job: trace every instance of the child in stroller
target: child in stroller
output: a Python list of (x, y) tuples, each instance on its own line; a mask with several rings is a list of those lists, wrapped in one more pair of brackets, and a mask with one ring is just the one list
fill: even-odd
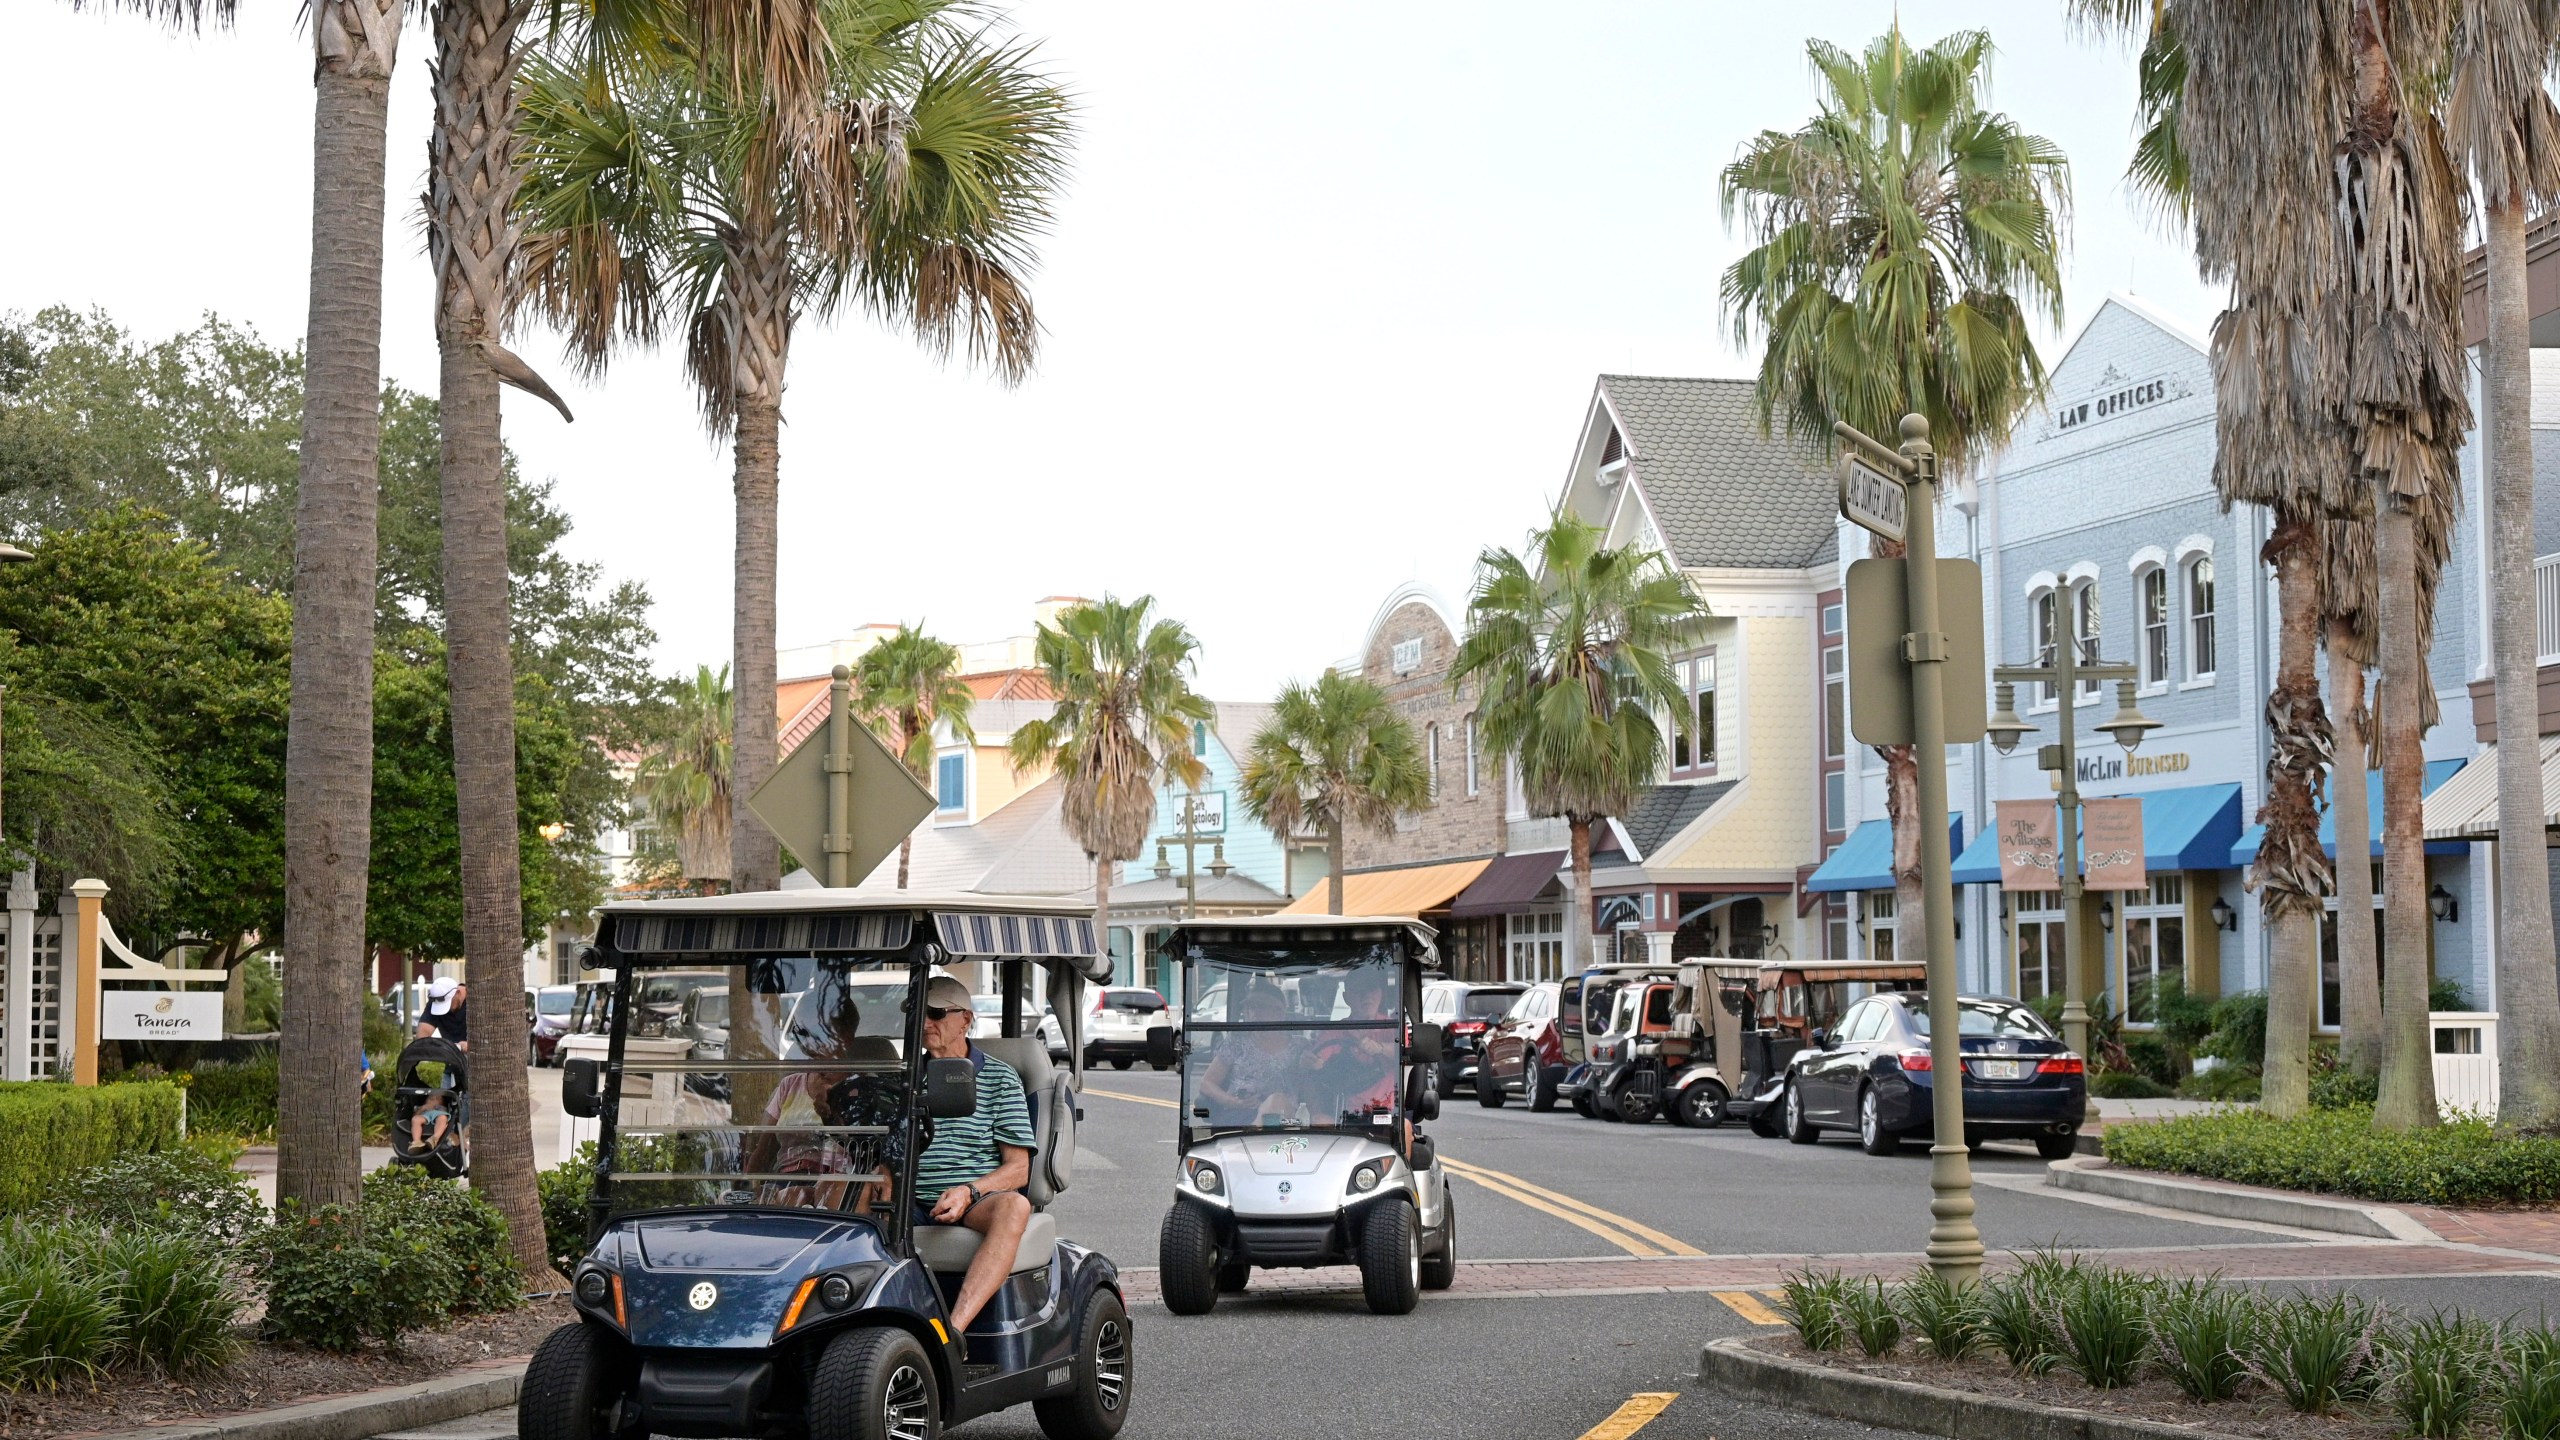
[(394, 1066), (392, 1145), (395, 1163), (420, 1165), (439, 1178), (460, 1178), (468, 1173), (468, 1124), (466, 1060), (460, 1048), (439, 1036), (414, 1038), (401, 1052)]

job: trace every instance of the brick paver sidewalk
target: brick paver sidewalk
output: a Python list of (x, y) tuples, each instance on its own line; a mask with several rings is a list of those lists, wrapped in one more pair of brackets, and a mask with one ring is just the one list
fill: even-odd
[(2445, 1209), (2430, 1207), (2406, 1206), (2400, 1208), (2448, 1242), (2496, 1247), (2551, 1256), (2560, 1264), (2560, 1209), (2495, 1210), (2489, 1209)]

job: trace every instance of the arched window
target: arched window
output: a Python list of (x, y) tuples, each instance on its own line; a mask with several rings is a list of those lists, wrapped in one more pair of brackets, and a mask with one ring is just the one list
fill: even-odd
[(2171, 615), (2167, 572), (2156, 564), (2139, 571), (2135, 581), (2141, 630), (2139, 658), (2141, 684), (2146, 688), (2166, 685), (2169, 678)]
[(2186, 615), (2188, 631), (2188, 678), (2193, 681), (2211, 680), (2216, 672), (2215, 634), (2215, 584), (2213, 562), (2210, 555), (2198, 555), (2188, 562), (2186, 569)]
[(1477, 717), (1471, 714), (1465, 718), (1465, 793), (1472, 798), (1480, 793), (1480, 766)]
[(1435, 802), (1440, 790), (1440, 737), (1437, 725), (1433, 723), (1425, 727), (1428, 794)]
[[(2098, 664), (2102, 631), (2097, 583), (2094, 578), (2080, 580), (2074, 587), (2075, 625), (2078, 644), (2077, 664), (2088, 665)], [(2077, 685), (2079, 703), (2086, 703), (2098, 697), (2101, 686), (2097, 680), (2082, 680)]]
[[(2034, 649), (2030, 664), (2039, 667), (2050, 666), (2056, 658), (2056, 639), (2058, 626), (2056, 593), (2048, 588), (2030, 596), (2031, 618), (2031, 633)], [(2040, 691), (2042, 704), (2054, 704), (2056, 697), (2052, 685), (2044, 685)]]

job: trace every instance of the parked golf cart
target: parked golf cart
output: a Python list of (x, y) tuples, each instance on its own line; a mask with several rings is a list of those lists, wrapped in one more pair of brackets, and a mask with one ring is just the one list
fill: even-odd
[[(1598, 1104), (1597, 1083), (1601, 1069), (1614, 1063), (1618, 1052), (1606, 1043), (1620, 1031), (1619, 993), (1631, 985), (1677, 982), (1677, 968), (1647, 963), (1621, 963), (1595, 966), (1564, 980), (1560, 997), (1560, 1030), (1570, 1066), (1555, 1088), (1556, 1096), (1586, 1119), (1605, 1118)], [(1614, 1110), (1607, 1118), (1618, 1118)]]
[[(813, 889), (607, 905), (590, 965), (613, 975), (606, 1058), (572, 1057), (563, 1068), (562, 1109), (599, 1122), (588, 1252), (571, 1274), (577, 1319), (546, 1338), (529, 1365), (519, 1409), (520, 1440), (632, 1440), (641, 1436), (787, 1436), (797, 1440), (929, 1440), (949, 1424), (1028, 1402), (1054, 1440), (1104, 1440), (1122, 1428), (1129, 1396), (1133, 1337), (1113, 1261), (1060, 1235), (1048, 1207), (1073, 1178), (1075, 1094), (1036, 1033), (1035, 967), (1058, 1016), (1078, 1017), (1084, 980), (1107, 978), (1088, 908), (1048, 898), (873, 896)], [(973, 1114), (978, 1079), (970, 1059), (928, 1058), (922, 1042), (925, 986), (941, 964), (991, 963), (1006, 997), (1001, 1035), (975, 1044), (1021, 1074), (1036, 1145), (1025, 1195), (1035, 1209), (1007, 1280), (965, 1334), (951, 1333), (947, 1310), (982, 1238), (967, 1228), (914, 1222), (914, 1177), (933, 1120)], [(655, 971), (715, 969), (726, 978), (727, 1024), (715, 1053), (697, 1055), (688, 1040), (646, 1046), (628, 1032)]]
[(1761, 964), (1745, 990), (1730, 976), (1718, 975), (1718, 1010), (1734, 1015), (1743, 1079), (1728, 1106), (1729, 1116), (1747, 1121), (1755, 1134), (1778, 1139), (1786, 1076), (1793, 1057), (1812, 1043), (1815, 1032), (1829, 1033), (1852, 1003), (1868, 994), (1916, 991), (1926, 987), (1926, 967), (1924, 963), (1841, 960)]
[(1433, 956), (1433, 931), (1408, 919), (1290, 916), (1184, 923), (1166, 933), (1165, 952), (1182, 967), (1182, 993), (1199, 997), (1179, 1035), (1169, 1026), (1150, 1031), (1151, 1059), (1181, 1066), (1175, 1193), (1160, 1234), (1160, 1277), (1164, 1303), (1178, 1315), (1206, 1314), (1222, 1291), (1242, 1291), (1253, 1268), (1358, 1264), (1368, 1305), (1378, 1314), (1409, 1313), (1424, 1289), (1445, 1289), (1455, 1277), (1457, 1233), (1453, 1201), (1430, 1140), (1413, 1128), (1440, 1113), (1430, 1074), (1445, 1040), (1438, 1026), (1419, 1022), (1422, 972)]

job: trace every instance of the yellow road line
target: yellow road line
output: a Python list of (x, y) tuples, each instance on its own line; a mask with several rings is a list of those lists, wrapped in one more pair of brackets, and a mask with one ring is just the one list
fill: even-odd
[(1748, 1323), (1763, 1326), (1779, 1326), (1787, 1323), (1784, 1317), (1764, 1302), (1759, 1296), (1747, 1291), (1712, 1291), (1711, 1295)]
[(1442, 1156), (1442, 1162), (1454, 1171), (1480, 1180), (1491, 1179), (1605, 1222), (1653, 1244), (1669, 1254), (1692, 1257), (1703, 1256), (1706, 1252), (1650, 1227), (1566, 1195), (1545, 1189), (1508, 1174)]
[[(1514, 1201), (1566, 1221), (1637, 1257), (1658, 1258), (1663, 1252), (1610, 1226), (1490, 1178), (1474, 1170), (1450, 1166), (1451, 1173)], [(1444, 1167), (1449, 1164), (1443, 1156)]]
[(1122, 1092), (1088, 1088), (1078, 1092), (1083, 1095), (1097, 1096), (1164, 1108), (1180, 1109), (1177, 1102)]
[(1626, 1440), (1668, 1408), (1677, 1397), (1677, 1392), (1647, 1392), (1636, 1394), (1599, 1425), (1583, 1433), (1578, 1440)]

